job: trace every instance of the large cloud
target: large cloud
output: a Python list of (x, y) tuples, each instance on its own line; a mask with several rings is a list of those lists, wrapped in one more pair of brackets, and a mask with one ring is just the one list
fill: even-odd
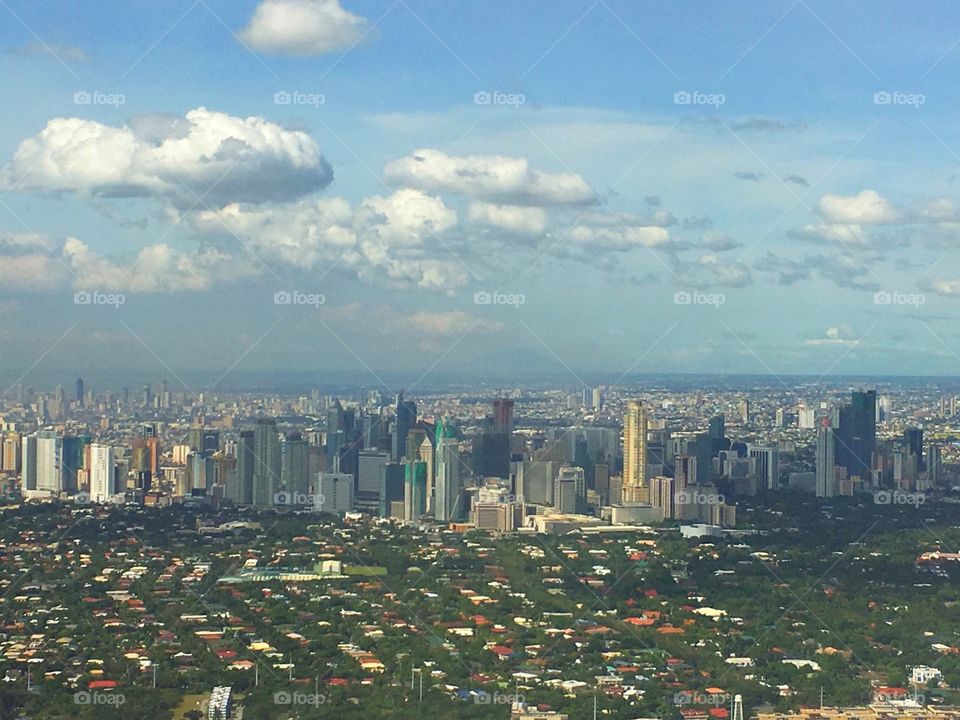
[(11, 162), (0, 171), (0, 186), (11, 189), (110, 197), (162, 197), (182, 206), (222, 205), (231, 202), (258, 202), (298, 197), (325, 187), (332, 179), (332, 170), (313, 139), (305, 133), (284, 129), (259, 117), (240, 118), (202, 108), (188, 112), (185, 117), (145, 116), (119, 128), (80, 118), (55, 118), (39, 134), (20, 143)]
[(454, 259), (440, 237), (457, 226), (457, 214), (437, 198), (412, 189), (402, 189), (390, 195), (369, 197), (354, 207), (343, 199), (304, 200), (299, 202), (256, 206), (235, 204), (220, 209), (193, 214), (190, 219), (196, 229), (203, 234), (222, 234), (224, 229), (258, 257), (288, 265), (301, 270), (326, 269), (334, 264), (354, 271), (359, 277), (374, 282), (385, 279), (390, 285), (412, 285), (434, 290), (450, 291), (466, 281), (462, 265)]
[(499, 205), (478, 201), (470, 203), (469, 212), (469, 219), (481, 225), (496, 229), (514, 233), (538, 235), (543, 233), (546, 227), (546, 212), (542, 208), (511, 205)]
[(257, 7), (247, 27), (239, 33), (240, 38), (254, 49), (268, 53), (295, 55), (318, 55), (343, 50), (353, 46), (366, 36), (372, 35), (368, 21), (343, 9), (338, 0), (263, 0)]
[(63, 256), (72, 269), (74, 287), (79, 289), (136, 293), (150, 293), (206, 290), (225, 278), (235, 280), (250, 272), (249, 264), (216, 250), (201, 250), (194, 253), (181, 253), (162, 243), (144, 247), (127, 263), (100, 256), (84, 243), (74, 238), (69, 238), (63, 246)]
[(846, 223), (883, 224), (896, 222), (901, 218), (901, 212), (886, 199), (873, 190), (866, 189), (854, 196), (847, 196), (826, 194), (821, 197), (817, 210), (831, 223)]
[(405, 157), (389, 162), (384, 169), (385, 180), (392, 185), (417, 188), (429, 192), (461, 194), (473, 198), (504, 204), (541, 206), (586, 204), (595, 202), (597, 196), (583, 178), (576, 174), (551, 174), (530, 169), (527, 159), (498, 156), (451, 156), (436, 149), (420, 149)]

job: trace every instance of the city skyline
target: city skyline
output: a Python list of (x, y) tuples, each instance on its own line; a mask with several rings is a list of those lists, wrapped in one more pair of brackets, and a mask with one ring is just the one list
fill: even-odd
[(892, 2), (869, 14), (816, 2), (755, 3), (731, 26), (720, 9), (672, 6), (649, 11), (614, 0), (566, 4), (552, 12), (495, 1), (467, 11), (438, 3), (308, 0), (174, 2), (135, 11), (120, 3), (46, 13), (40, 5), (17, 0), (0, 9), (9, 18), (0, 35), (2, 87), (19, 111), (0, 118), (0, 373), (10, 385), (23, 373), (116, 371), (164, 375), (346, 371), (371, 377), (389, 371), (428, 375), (454, 366), (470, 377), (539, 372), (545, 375), (662, 373), (960, 376), (960, 337), (954, 317), (960, 286), (955, 179), (960, 136), (950, 110), (959, 10), (943, 3), (920, 15)]

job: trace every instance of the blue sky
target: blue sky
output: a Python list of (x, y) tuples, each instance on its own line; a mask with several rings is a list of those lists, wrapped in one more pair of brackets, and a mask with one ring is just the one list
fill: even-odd
[[(664, 372), (958, 374), (960, 341), (957, 333), (960, 149), (956, 75), (960, 62), (960, 9), (951, 3), (861, 2), (746, 2), (731, 6), (700, 2), (372, 2), (345, 0), (184, 1), (77, 4), (6, 0), (0, 6), (0, 81), (7, 108), (0, 119), (0, 380), (113, 367), (163, 376), (241, 371), (352, 369), (375, 376), (397, 368), (418, 375), (440, 365), (473, 374), (542, 369), (557, 374)], [(122, 304), (76, 304), (77, 292), (122, 297)], [(296, 291), (324, 302), (277, 304), (274, 295)]]

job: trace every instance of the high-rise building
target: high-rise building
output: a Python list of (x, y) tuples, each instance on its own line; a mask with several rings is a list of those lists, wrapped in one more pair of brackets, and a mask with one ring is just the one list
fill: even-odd
[(662, 510), (664, 519), (668, 519), (676, 517), (676, 479), (664, 476), (658, 476), (651, 479), (651, 492), (650, 501), (653, 506)]
[(321, 511), (338, 514), (343, 514), (352, 511), (354, 506), (354, 475), (339, 473), (321, 473), (319, 477), (320, 494), (315, 497), (315, 508)]
[(640, 501), (646, 493), (647, 479), (646, 473), (647, 457), (647, 441), (648, 421), (645, 407), (639, 400), (630, 400), (627, 405), (627, 409), (624, 420), (624, 455), (623, 500), (627, 502)]
[(413, 401), (404, 401), (402, 391), (396, 395), (393, 441), (392, 447), (393, 459), (398, 461), (402, 459), (406, 449), (407, 434), (417, 421), (417, 404)]
[(287, 493), (299, 504), (310, 491), (310, 484), (308, 476), (308, 445), (301, 433), (292, 433), (287, 435), (282, 447), (282, 453), (280, 483)]
[(555, 482), (554, 499), (554, 508), (563, 513), (578, 513), (584, 511), (585, 499), (585, 478), (583, 469), (578, 467), (565, 467), (560, 469)]
[(56, 431), (42, 430), (37, 433), (37, 449), (36, 453), (37, 463), (37, 490), (59, 493), (64, 489), (63, 452), (63, 439)]
[(85, 396), (84, 387), (84, 382), (82, 378), (76, 378), (75, 396), (75, 400), (78, 407), (83, 407), (84, 403)]
[(761, 445), (747, 444), (747, 451), (748, 457), (756, 459), (756, 471), (760, 486), (769, 490), (779, 490), (780, 485), (779, 472), (779, 447), (775, 445)]
[(384, 495), (387, 478), (387, 465), (390, 460), (389, 455), (383, 452), (364, 450), (359, 453), (356, 492), (356, 503), (359, 510), (375, 515), (380, 515), (383, 510)]
[(416, 521), (426, 512), (426, 466), (424, 462), (409, 460), (404, 463), (404, 519), (408, 521)]
[(739, 401), (739, 411), (741, 424), (745, 425), (749, 425), (751, 411), (749, 398), (744, 398)]
[(809, 408), (804, 404), (800, 404), (797, 409), (798, 415), (798, 427), (802, 429), (814, 429), (816, 412), (814, 408)]
[(822, 418), (817, 430), (816, 463), (816, 497), (830, 498), (835, 496), (836, 490), (835, 432), (828, 418)]
[(37, 471), (37, 436), (35, 434), (22, 437), (21, 470), (21, 487), (23, 491), (33, 491), (37, 489), (38, 476)]
[(840, 426), (835, 431), (837, 438), (837, 462), (846, 468), (848, 475), (859, 476), (869, 482), (872, 478), (873, 454), (876, 447), (876, 426), (877, 396), (875, 391), (856, 390), (851, 393), (851, 403), (840, 408), (839, 414)]
[(237, 470), (236, 475), (237, 489), (228, 488), (227, 496), (238, 504), (249, 505), (253, 503), (253, 485), (255, 462), (255, 431), (241, 431), (236, 448)]
[(2, 467), (4, 471), (16, 473), (20, 471), (21, 467), (21, 454), (22, 440), (20, 434), (13, 433), (3, 438)]
[(904, 443), (909, 454), (915, 456), (917, 460), (918, 471), (923, 471), (925, 468), (923, 454), (924, 441), (923, 434), (923, 429), (917, 428), (909, 428), (904, 431)]
[(435, 493), (433, 505), (434, 515), (438, 521), (445, 522), (455, 520), (462, 514), (460, 504), (461, 483), (460, 478), (460, 442), (454, 437), (444, 436), (439, 438), (439, 442), (436, 448), (436, 465), (434, 489)]
[(499, 398), (494, 400), (493, 405), (494, 412), (493, 419), (493, 431), (496, 433), (504, 433), (511, 434), (513, 431), (513, 415), (514, 401), (509, 399)]
[(280, 486), (281, 462), (281, 449), (276, 420), (272, 418), (258, 418), (254, 433), (254, 443), (253, 496), (254, 504), (259, 507), (266, 507), (274, 504), (274, 496)]
[(90, 486), (89, 497), (91, 502), (100, 503), (106, 502), (119, 492), (117, 477), (116, 461), (114, 447), (97, 443), (90, 446), (91, 467), (90, 472)]

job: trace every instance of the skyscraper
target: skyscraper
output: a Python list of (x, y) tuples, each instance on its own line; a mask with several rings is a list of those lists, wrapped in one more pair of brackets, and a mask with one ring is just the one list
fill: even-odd
[(623, 500), (630, 502), (641, 500), (646, 493), (647, 479), (646, 475), (647, 453), (647, 438), (648, 422), (645, 408), (639, 400), (630, 400), (627, 405), (627, 409), (624, 421), (624, 455)]
[(63, 453), (63, 439), (57, 432), (49, 430), (42, 430), (37, 433), (36, 465), (37, 469), (37, 489), (57, 493), (61, 492), (64, 488)]
[(33, 491), (37, 489), (37, 436), (33, 434), (22, 437), (21, 476), (21, 489), (24, 491)]
[(404, 463), (404, 519), (408, 521), (417, 521), (426, 511), (426, 464), (419, 461), (409, 460)]
[(381, 514), (389, 508), (385, 506), (385, 490), (387, 478), (387, 465), (390, 459), (387, 453), (366, 450), (359, 453), (356, 493), (356, 503), (359, 510), (376, 515)]
[(253, 503), (253, 489), (255, 462), (255, 431), (241, 431), (239, 437), (236, 450), (237, 456), (237, 470), (236, 474), (237, 486), (236, 490), (227, 494), (239, 504), (249, 505)]
[(493, 405), (494, 412), (493, 419), (493, 431), (496, 433), (502, 433), (511, 434), (513, 430), (513, 415), (514, 401), (509, 399), (499, 398), (494, 400)]
[(741, 424), (746, 425), (750, 424), (750, 403), (749, 399), (745, 398), (740, 400), (739, 405), (739, 411)]
[(454, 520), (462, 513), (459, 507), (460, 491), (460, 443), (455, 437), (441, 436), (436, 447), (435, 498), (433, 506), (436, 519), (443, 522)]
[(577, 513), (584, 511), (585, 497), (585, 478), (583, 469), (578, 467), (565, 467), (561, 468), (555, 481), (554, 504), (558, 511), (564, 513)]
[(779, 447), (775, 445), (761, 445), (747, 444), (748, 457), (756, 458), (756, 470), (760, 487), (769, 490), (779, 490)]
[(836, 494), (835, 449), (834, 431), (828, 418), (822, 418), (817, 430), (816, 463), (816, 497), (832, 498)]
[(91, 464), (90, 473), (90, 490), (89, 494), (91, 502), (102, 503), (107, 501), (119, 492), (116, 480), (116, 465), (114, 447), (97, 443), (92, 445), (90, 449)]
[(287, 435), (282, 448), (282, 456), (280, 482), (283, 487), (294, 499), (294, 503), (300, 503), (310, 491), (310, 485), (308, 477), (308, 446), (306, 441), (299, 432)]
[(851, 395), (851, 403), (842, 407), (839, 414), (840, 426), (836, 431), (839, 446), (837, 450), (838, 464), (845, 466), (849, 476), (859, 476), (865, 480), (870, 481), (872, 477), (873, 455), (876, 445), (876, 418), (877, 398), (876, 391), (854, 390)]
[(354, 478), (351, 474), (333, 473), (320, 473), (319, 478), (320, 493), (315, 499), (314, 507), (319, 510), (331, 513), (342, 514), (352, 511), (354, 503)]
[(254, 504), (259, 507), (266, 507), (272, 505), (274, 501), (274, 496), (280, 484), (281, 464), (281, 450), (276, 421), (272, 418), (259, 418), (254, 431), (253, 476), (253, 494)]
[(402, 391), (396, 397), (394, 428), (392, 449), (393, 453), (393, 459), (398, 461), (402, 459), (406, 449), (406, 442), (408, 431), (417, 423), (417, 404), (413, 401), (404, 401)]
[(923, 456), (923, 449), (924, 445), (923, 438), (923, 430), (919, 428), (909, 428), (904, 431), (904, 443), (906, 446), (909, 454), (916, 456), (917, 460), (918, 470), (922, 472), (925, 468)]
[(84, 398), (85, 394), (84, 389), (84, 382), (82, 378), (77, 378), (76, 381), (75, 396), (75, 400), (78, 407), (83, 407), (84, 403)]

